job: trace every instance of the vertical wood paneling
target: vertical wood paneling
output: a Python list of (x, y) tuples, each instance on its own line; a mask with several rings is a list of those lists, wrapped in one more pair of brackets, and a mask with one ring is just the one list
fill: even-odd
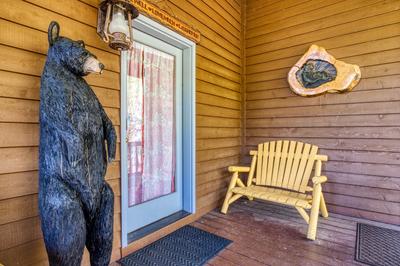
[[(39, 131), (38, 117), (40, 78), (47, 52), (47, 28), (50, 21), (55, 20), (59, 22), (61, 27), (61, 34), (71, 38), (84, 40), (89, 50), (96, 54), (106, 67), (106, 71), (100, 76), (88, 76), (87, 80), (99, 98), (113, 122), (119, 135), (120, 111), (120, 63), (119, 53), (108, 48), (96, 34), (97, 0), (72, 0), (64, 1), (42, 0), (2, 0), (0, 6), (0, 213), (0, 262), (6, 265), (46, 265), (46, 255), (41, 234), (37, 208), (38, 164), (37, 160)], [(201, 0), (191, 1), (171, 0), (158, 3), (167, 11), (201, 31), (202, 38), (197, 47), (197, 185), (198, 216), (216, 207), (220, 202), (229, 178), (226, 167), (239, 162), (241, 142), (241, 110), (242, 98), (241, 94), (242, 62), (242, 22), (240, 1), (232, 0), (223, 0), (209, 1)], [(121, 255), (120, 242), (120, 157), (118, 148), (117, 161), (109, 166), (106, 177), (116, 194), (113, 261), (117, 260)], [(87, 252), (85, 252), (84, 265), (89, 264)]]
[[(246, 110), (245, 151), (256, 148), (257, 144), (264, 141), (283, 139), (300, 140), (319, 145), (320, 153), (328, 155), (330, 159), (324, 170), (330, 180), (325, 187), (329, 211), (391, 223), (400, 224), (400, 198), (394, 195), (400, 195), (400, 93), (400, 0), (338, 1), (299, 1), (283, 0), (263, 5), (264, 1), (247, 0), (246, 27)], [(336, 95), (329, 94), (312, 98), (304, 98), (291, 93), (285, 78), (291, 66), (298, 60), (312, 43), (325, 47), (336, 58), (361, 66), (362, 80), (352, 93)]]

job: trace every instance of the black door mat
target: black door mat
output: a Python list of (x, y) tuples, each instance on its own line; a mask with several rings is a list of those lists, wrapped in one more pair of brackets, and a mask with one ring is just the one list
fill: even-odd
[(117, 261), (124, 266), (196, 266), (203, 265), (210, 259), (232, 242), (232, 241), (202, 230), (192, 226), (184, 226), (176, 231), (149, 245)]
[(377, 266), (400, 266), (400, 231), (380, 227), (366, 224), (358, 223), (357, 228), (356, 249), (355, 260), (367, 264)]

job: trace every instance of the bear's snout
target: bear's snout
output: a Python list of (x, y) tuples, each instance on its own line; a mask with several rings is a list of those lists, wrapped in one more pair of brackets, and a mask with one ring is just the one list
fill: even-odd
[(97, 73), (101, 74), (103, 71), (105, 67), (105, 66), (94, 57), (89, 57), (85, 62), (83, 68), (85, 74), (92, 73)]

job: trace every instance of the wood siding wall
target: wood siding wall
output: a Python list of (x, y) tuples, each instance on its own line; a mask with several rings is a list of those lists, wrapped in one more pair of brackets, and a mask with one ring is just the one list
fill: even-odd
[[(320, 145), (320, 153), (329, 155), (330, 160), (324, 169), (329, 181), (324, 188), (329, 211), (333, 212), (396, 224), (400, 223), (400, 0), (356, 0), (348, 1), (326, 0), (247, 0), (246, 17), (246, 115), (245, 146), (247, 151), (260, 142), (279, 139), (294, 139)], [(331, 94), (312, 98), (305, 98), (295, 95), (290, 91), (286, 78), (289, 70), (308, 48), (313, 43), (324, 47), (334, 56), (349, 63), (358, 64), (362, 72), (362, 80), (352, 93), (335, 95)]]
[[(47, 47), (47, 28), (50, 21), (55, 20), (61, 24), (61, 34), (76, 39), (84, 40), (89, 50), (96, 54), (106, 67), (106, 71), (100, 76), (89, 76), (87, 79), (102, 103), (117, 129), (119, 136), (120, 114), (120, 61), (118, 53), (110, 49), (98, 37), (95, 29), (97, 17), (97, 0), (67, 0), (63, 1), (43, 0), (1, 0), (0, 5), (0, 253), (0, 262), (6, 265), (46, 265), (46, 254), (42, 238), (38, 213), (37, 191), (38, 183), (38, 118), (40, 77), (46, 57)], [(163, 8), (200, 30), (202, 38), (197, 48), (197, 206), (199, 215), (216, 207), (223, 195), (228, 179), (226, 167), (239, 161), (241, 138), (241, 50), (241, 8), (240, 1), (233, 0), (201, 1), (170, 0), (163, 3)], [(120, 258), (120, 154), (118, 149), (117, 160), (109, 166), (106, 178), (113, 188), (115, 195), (115, 216), (113, 260)], [(86, 254), (84, 264), (88, 264), (88, 258)]]

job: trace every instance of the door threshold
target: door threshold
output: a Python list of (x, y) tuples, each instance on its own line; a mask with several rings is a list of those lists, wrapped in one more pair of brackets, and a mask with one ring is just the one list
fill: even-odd
[(181, 210), (157, 221), (150, 224), (134, 231), (129, 233), (128, 234), (128, 244), (129, 244), (148, 235), (165, 227), (191, 214), (190, 213), (182, 210)]

